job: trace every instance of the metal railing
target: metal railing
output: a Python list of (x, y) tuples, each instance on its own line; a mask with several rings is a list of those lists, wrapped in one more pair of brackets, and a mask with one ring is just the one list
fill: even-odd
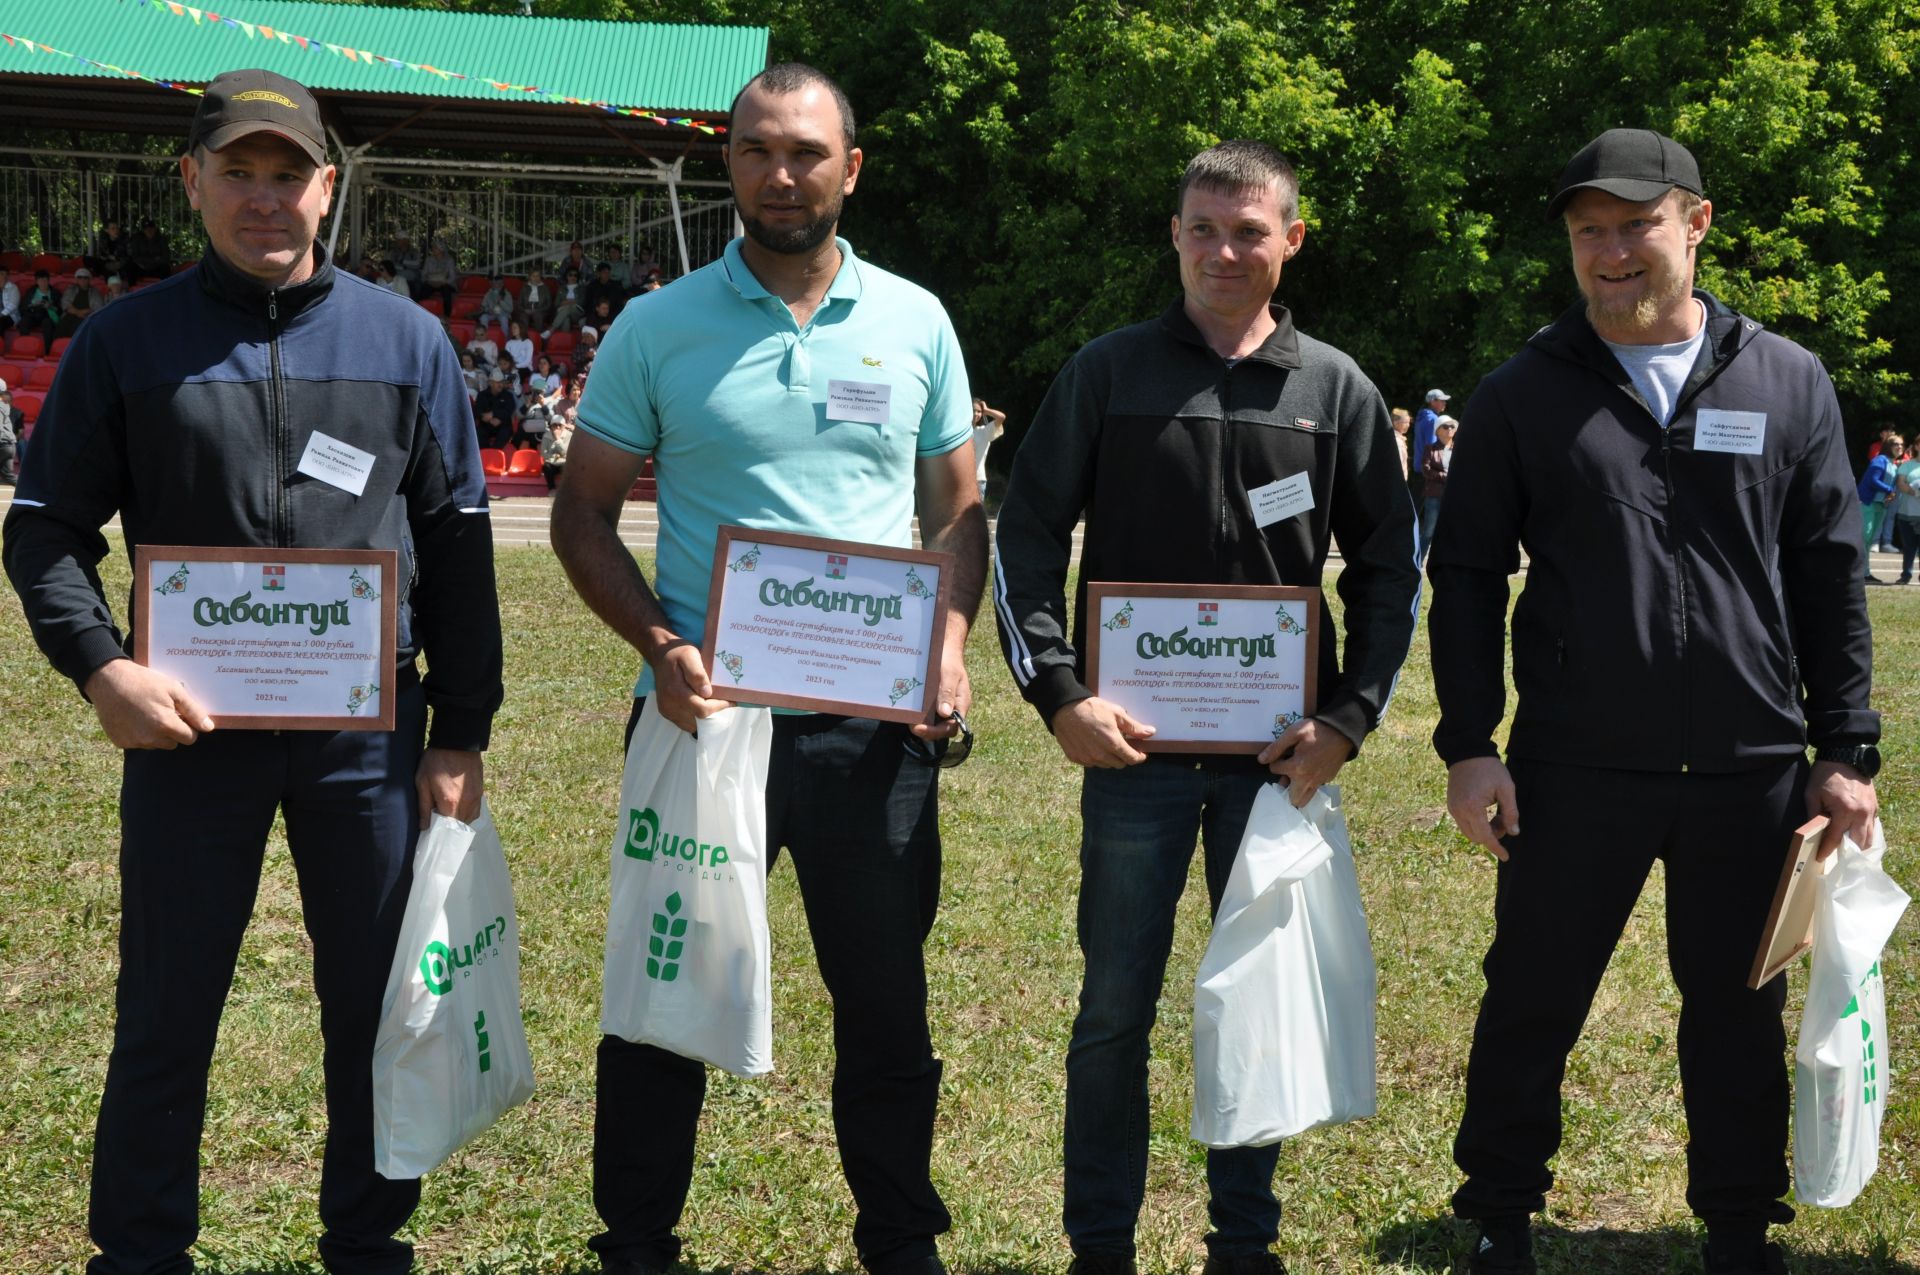
[(70, 257), (91, 254), (99, 228), (111, 217), (131, 233), (145, 217), (154, 219), (167, 239), (176, 260), (199, 255), (203, 241), (197, 217), (190, 206), (173, 160), (94, 159), (59, 156), (44, 162), (0, 166), (0, 248), (17, 248), (29, 254), (52, 253)]

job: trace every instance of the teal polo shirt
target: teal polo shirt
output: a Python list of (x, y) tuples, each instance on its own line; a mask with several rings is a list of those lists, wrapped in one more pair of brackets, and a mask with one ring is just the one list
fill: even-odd
[[(956, 335), (942, 305), (928, 291), (856, 257), (845, 239), (836, 240), (844, 259), (822, 302), (805, 327), (753, 276), (735, 238), (721, 258), (668, 286), (630, 302), (603, 341), (576, 416), (577, 427), (613, 446), (654, 460), (659, 535), (654, 589), (675, 632), (696, 644), (702, 639), (718, 526), (730, 524), (902, 547), (910, 545), (917, 460), (950, 452), (971, 438), (971, 393)], [(888, 399), (883, 422), (835, 419), (828, 388), (836, 381), (858, 385), (858, 398), (871, 404), (880, 386)], [(651, 692), (652, 669), (643, 667), (635, 695)]]

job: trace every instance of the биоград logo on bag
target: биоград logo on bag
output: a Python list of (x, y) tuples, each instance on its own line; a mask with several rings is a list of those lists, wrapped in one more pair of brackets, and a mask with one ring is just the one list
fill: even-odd
[(454, 946), (436, 939), (425, 944), (418, 966), (426, 988), (434, 996), (444, 995), (452, 989), (456, 974), (463, 979), (472, 968), (500, 955), (499, 945), (507, 939), (509, 924), (504, 916), (498, 916), (475, 934), (471, 942)]
[[(701, 880), (732, 879), (731, 859), (726, 845), (700, 842), (696, 837), (661, 831), (661, 821), (658, 812), (649, 807), (627, 811), (627, 837), (622, 850), (626, 857), (653, 863), (662, 870), (670, 869), (680, 872), (698, 872)], [(724, 867), (729, 869), (724, 878), (711, 875)]]

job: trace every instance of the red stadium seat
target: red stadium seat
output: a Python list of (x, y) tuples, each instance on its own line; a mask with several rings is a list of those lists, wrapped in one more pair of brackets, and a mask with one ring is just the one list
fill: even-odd
[(541, 455), (537, 450), (522, 448), (513, 452), (506, 471), (507, 476), (516, 477), (530, 477), (539, 476), (543, 471), (543, 463)]
[(43, 393), (32, 391), (21, 391), (12, 395), (13, 405), (21, 409), (24, 422), (29, 425), (33, 424), (39, 416), (44, 397)]
[(35, 271), (45, 270), (51, 273), (61, 272), (65, 260), (56, 254), (42, 253), (35, 256), (30, 263), (30, 270)]
[(0, 380), (10, 387), (15, 388), (23, 386), (28, 374), (29, 365), (10, 362), (0, 362)]
[(489, 290), (491, 285), (489, 276), (485, 274), (467, 274), (462, 276), (457, 291), (458, 296), (482, 296)]
[(506, 454), (502, 449), (490, 448), (480, 448), (480, 455), (484, 476), (502, 476), (506, 473), (507, 459)]
[(25, 383), (26, 390), (45, 391), (52, 387), (57, 369), (56, 364), (43, 361), (34, 365), (30, 370)]
[(83, 268), (87, 268), (85, 258), (76, 256), (63, 259), (61, 269), (68, 274), (72, 274)]
[(505, 280), (505, 287), (512, 297), (518, 298), (524, 285), (524, 278), (516, 275), (509, 275)]
[(437, 296), (420, 300), (419, 305), (430, 314), (437, 316), (444, 316), (444, 309), (441, 301)]
[(545, 351), (551, 356), (557, 359), (569, 358), (577, 342), (577, 333), (569, 331), (553, 333), (545, 342)]
[(474, 337), (476, 325), (472, 319), (462, 318), (455, 318), (448, 323), (448, 331), (463, 349)]
[(7, 352), (15, 361), (38, 360), (45, 352), (45, 340), (39, 335), (21, 335), (15, 334), (10, 342)]
[(65, 352), (72, 342), (73, 337), (59, 337), (53, 339), (47, 353), (56, 360)]
[(461, 318), (472, 319), (480, 315), (481, 309), (481, 298), (473, 295), (459, 295), (454, 298), (452, 314), (454, 318)]
[(11, 272), (18, 272), (25, 271), (28, 267), (27, 259), (24, 254), (18, 250), (8, 250), (0, 253), (0, 270)]

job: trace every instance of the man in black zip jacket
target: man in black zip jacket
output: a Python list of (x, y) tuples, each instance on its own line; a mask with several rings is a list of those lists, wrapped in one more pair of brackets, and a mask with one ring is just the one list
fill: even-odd
[[(1021, 689), (1083, 775), (1079, 936), (1086, 972), (1067, 1062), (1064, 1219), (1077, 1275), (1132, 1275), (1148, 1148), (1148, 1042), (1197, 830), (1204, 838), (1208, 891), (1216, 909), (1257, 792), (1278, 776), (1299, 806), (1340, 770), (1380, 721), (1411, 638), (1420, 576), (1414, 560), (1414, 515), (1384, 400), (1348, 356), (1294, 329), (1287, 309), (1272, 302), (1284, 263), (1304, 241), (1293, 170), (1264, 142), (1230, 141), (1197, 155), (1181, 180), (1172, 227), (1185, 296), (1157, 319), (1107, 334), (1084, 347), (1057, 376), (1017, 455), (999, 522), (995, 599), (1003, 651)], [(1346, 562), (1338, 581), (1346, 632), (1344, 660), (1329, 636), (1318, 645), (1318, 708), (1263, 749), (1237, 754), (1146, 753), (1136, 746), (1154, 731), (1086, 686), (1086, 581), (1318, 586), (1334, 538)], [(1276, 1145), (1209, 1151), (1210, 1221), (1206, 1275), (1266, 1275), (1277, 1267)], [(1069, 631), (1064, 593), (1073, 529), (1086, 511), (1081, 583)], [(1303, 494), (1278, 508), (1255, 496), (1284, 484)]]
[[(316, 101), (301, 85), (264, 71), (235, 71), (211, 82), (196, 114), (181, 174), (212, 247), (197, 267), (129, 296), (85, 325), (62, 361), (4, 529), (4, 562), (41, 650), (91, 701), (108, 738), (123, 750), (120, 957), (115, 1033), (96, 1135), (90, 1225), (98, 1250), (89, 1275), (168, 1275), (191, 1271), (208, 1063), (276, 809), (284, 813), (321, 1000), (328, 1132), (319, 1196), (322, 1258), (330, 1272), (406, 1272), (412, 1250), (392, 1237), (418, 1203), (418, 1181), (388, 1181), (373, 1172), (371, 1055), (383, 993), (409, 888), (413, 841), (432, 810), (470, 821), (479, 811), (490, 720), (501, 699), (501, 641), (484, 486), (459, 368), (435, 321), (391, 292), (334, 270), (314, 238), (334, 183)], [(99, 528), (118, 513), (130, 553), (138, 544), (398, 550), (393, 731), (219, 731), (182, 683), (130, 661), (96, 569), (109, 548)], [(432, 664), (423, 684), (414, 662), (423, 650)], [(136, 587), (127, 620), (148, 603)], [(332, 466), (311, 460), (324, 444)]]
[[(1476, 1025), (1455, 1159), (1468, 1178), (1453, 1198), (1457, 1214), (1481, 1223), (1473, 1271), (1533, 1272), (1528, 1218), (1543, 1206), (1560, 1135), (1559, 1083), (1602, 974), (1655, 858), (1665, 860), (1670, 964), (1683, 1001), (1677, 1042), (1690, 1135), (1688, 1204), (1707, 1226), (1710, 1272), (1784, 1271), (1766, 1226), (1789, 1220), (1783, 978), (1753, 992), (1745, 986), (1792, 830), (1814, 813), (1830, 816), (1823, 855), (1847, 832), (1864, 845), (1874, 824), (1879, 717), (1868, 707), (1871, 663), (1860, 538), (1839, 413), (1828, 374), (1811, 354), (1692, 287), (1699, 246), (1712, 221), (1693, 156), (1657, 132), (1620, 129), (1601, 135), (1570, 162), (1547, 213), (1565, 220), (1582, 301), (1483, 381), (1469, 403), (1430, 564), (1432, 654), (1441, 716), (1433, 741), (1449, 768), (1448, 807), (1462, 831), (1500, 859), (1486, 991)], [(1524, 547), (1530, 566), (1511, 623), (1516, 709), (1503, 766), (1493, 738), (1506, 706), (1501, 657), (1509, 584)]]

